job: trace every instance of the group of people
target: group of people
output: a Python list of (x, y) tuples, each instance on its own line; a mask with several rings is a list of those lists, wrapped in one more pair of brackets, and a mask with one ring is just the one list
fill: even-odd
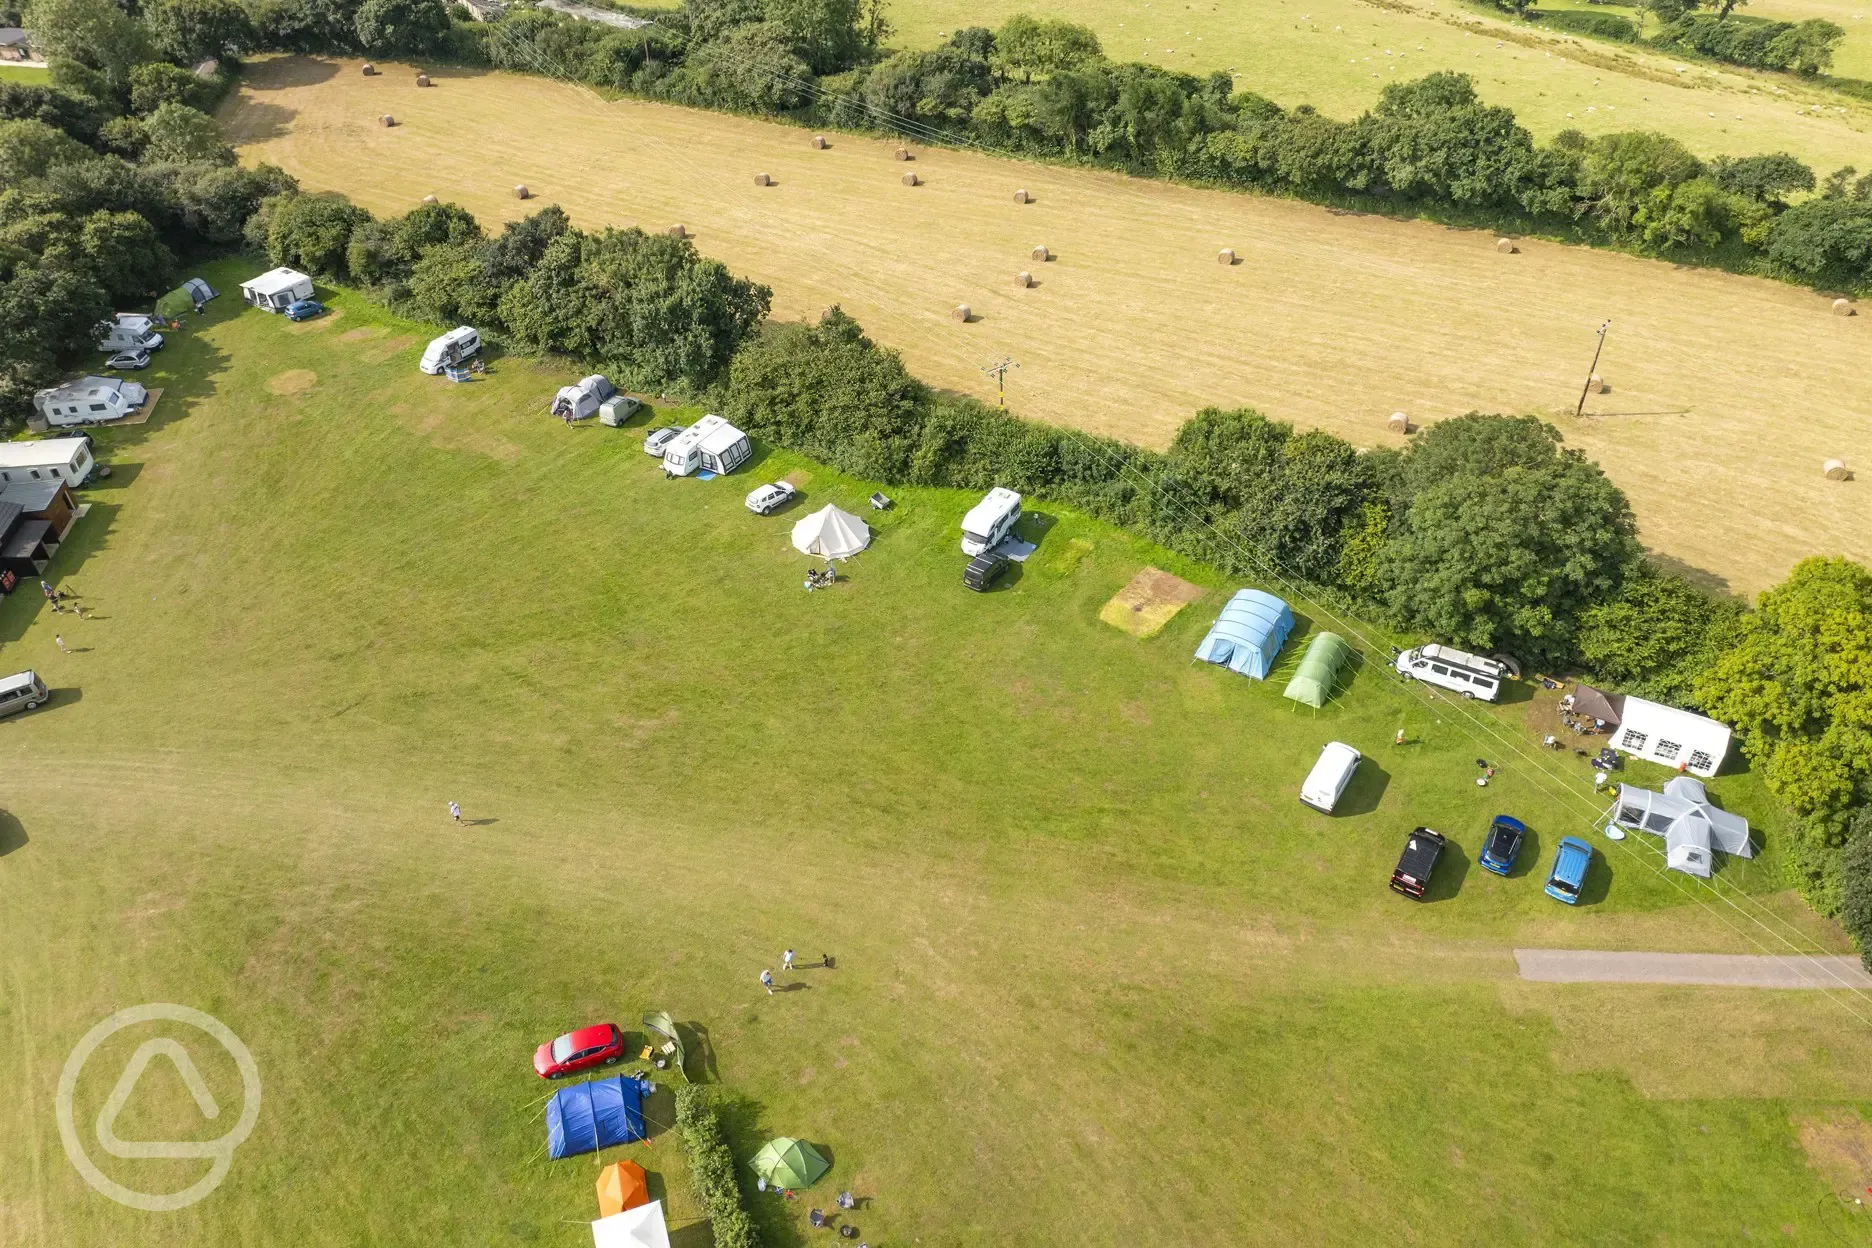
[(833, 565), (829, 564), (823, 570), (809, 567), (803, 587), (809, 592), (815, 589), (832, 586), (836, 580), (836, 572)]

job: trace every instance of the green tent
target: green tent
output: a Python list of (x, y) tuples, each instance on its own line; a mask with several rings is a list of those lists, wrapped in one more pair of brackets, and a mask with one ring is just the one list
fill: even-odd
[(185, 287), (180, 287), (162, 296), (155, 303), (155, 314), (165, 319), (174, 320), (191, 311), (195, 306), (195, 296)]
[(688, 1083), (686, 1071), (686, 1053), (671, 1016), (667, 1012), (655, 1011), (643, 1015), (642, 1022), (646, 1029), (663, 1037), (674, 1049), (671, 1055), (677, 1070)]
[(1330, 632), (1321, 632), (1311, 639), (1295, 674), (1285, 687), (1283, 696), (1316, 708), (1323, 707), (1330, 698), (1340, 670), (1353, 656), (1354, 650), (1342, 637)]
[(752, 1163), (753, 1170), (771, 1186), (789, 1189), (802, 1189), (812, 1186), (829, 1168), (829, 1163), (807, 1142), (782, 1136), (767, 1143), (756, 1155)]

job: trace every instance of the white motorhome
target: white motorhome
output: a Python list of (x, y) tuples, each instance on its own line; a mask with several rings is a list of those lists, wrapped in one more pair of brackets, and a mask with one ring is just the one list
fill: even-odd
[(1362, 759), (1360, 752), (1345, 743), (1329, 742), (1302, 784), (1299, 799), (1304, 804), (1323, 813), (1330, 814), (1343, 794)]
[(37, 391), (33, 400), (35, 407), (49, 426), (64, 427), (110, 422), (135, 413), (147, 399), (147, 390), (141, 384), (123, 379), (93, 375), (84, 377), (59, 387)]
[(432, 340), (426, 347), (419, 363), (419, 367), (423, 373), (433, 375), (442, 373), (450, 366), (457, 365), (471, 357), (479, 350), (481, 343), (477, 330), (467, 326), (459, 326)]
[(581, 379), (577, 384), (560, 388), (551, 405), (551, 411), (556, 416), (580, 420), (598, 411), (603, 403), (615, 393), (615, 388), (604, 375), (591, 375)]
[(731, 425), (722, 416), (711, 414), (705, 416), (669, 443), (664, 452), (663, 465), (666, 473), (675, 476), (686, 476), (697, 471), (707, 471), (719, 474), (730, 473), (751, 457), (751, 444), (746, 434)]
[(281, 266), (240, 284), (244, 302), (266, 311), (282, 313), (297, 300), (312, 298), (314, 291), (313, 282), (310, 276)]
[(1007, 537), (1022, 514), (1022, 495), (1003, 487), (995, 487), (963, 517), (961, 549), (972, 558), (996, 547)]
[(112, 354), (125, 351), (140, 351), (151, 352), (161, 349), (165, 339), (155, 328), (156, 323), (151, 316), (118, 312), (112, 321), (103, 323), (101, 327), (104, 331), (97, 342), (97, 350)]
[(90, 476), (95, 466), (88, 436), (73, 436), (33, 441), (0, 442), (0, 485), (24, 482), (59, 481), (73, 487), (83, 484)]
[(1396, 670), (1403, 675), (1460, 693), (1465, 697), (1494, 701), (1498, 695), (1502, 678), (1508, 674), (1508, 667), (1503, 662), (1438, 644), (1430, 644), (1401, 652), (1395, 662)]

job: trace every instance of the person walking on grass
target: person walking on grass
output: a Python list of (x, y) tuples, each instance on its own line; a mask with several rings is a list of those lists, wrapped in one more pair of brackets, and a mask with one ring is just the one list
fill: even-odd
[(773, 979), (770, 969), (763, 969), (759, 978), (762, 985), (766, 990), (769, 996), (774, 994)]
[(783, 954), (783, 970), (790, 972), (794, 970), (795, 956), (795, 951), (789, 947)]
[(71, 652), (64, 642), (61, 634), (55, 634), (54, 640), (57, 647), (61, 653), (68, 654)]
[(452, 819), (458, 824), (462, 823), (461, 809), (458, 803), (451, 800), (448, 804), (449, 811)]

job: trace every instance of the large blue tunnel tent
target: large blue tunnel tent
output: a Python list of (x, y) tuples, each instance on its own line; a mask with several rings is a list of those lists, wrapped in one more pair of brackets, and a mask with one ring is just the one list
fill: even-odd
[(1266, 678), (1284, 641), (1294, 627), (1293, 613), (1282, 600), (1260, 590), (1244, 589), (1233, 595), (1195, 653), (1197, 659), (1229, 667), (1232, 671), (1259, 679)]
[(565, 1087), (553, 1095), (546, 1108), (549, 1157), (555, 1160), (645, 1139), (641, 1102), (642, 1085), (632, 1076), (614, 1076)]

